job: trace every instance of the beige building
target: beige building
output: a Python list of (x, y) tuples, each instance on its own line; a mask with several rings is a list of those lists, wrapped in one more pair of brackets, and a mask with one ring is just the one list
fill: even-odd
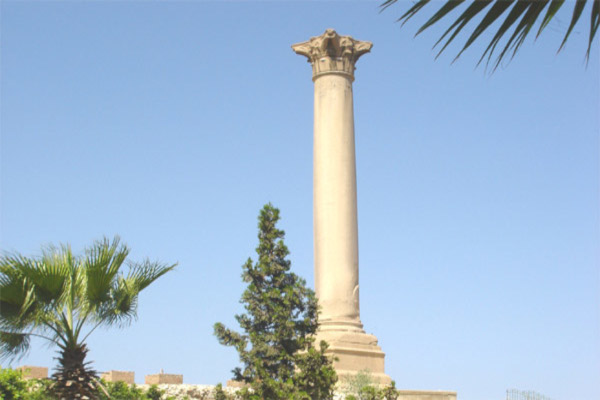
[(101, 374), (101, 378), (108, 382), (120, 382), (118, 381), (124, 382), (128, 384), (133, 384), (135, 381), (135, 373), (132, 371), (124, 371), (110, 370), (112, 371), (105, 372)]

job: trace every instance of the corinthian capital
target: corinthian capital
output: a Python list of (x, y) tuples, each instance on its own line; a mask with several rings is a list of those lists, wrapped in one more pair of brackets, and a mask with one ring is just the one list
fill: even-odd
[(335, 73), (348, 75), (353, 81), (354, 77), (355, 64), (359, 57), (369, 52), (372, 47), (372, 43), (365, 41), (358, 41), (349, 36), (340, 36), (334, 29), (328, 29), (320, 36), (312, 37), (308, 41), (292, 45), (292, 49), (298, 54), (306, 56), (313, 67), (313, 81), (320, 75), (331, 73)]

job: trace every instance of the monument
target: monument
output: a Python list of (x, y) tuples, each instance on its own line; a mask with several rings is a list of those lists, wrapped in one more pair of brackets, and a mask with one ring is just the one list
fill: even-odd
[(337, 359), (334, 364), (339, 377), (353, 375), (360, 371), (368, 370), (375, 381), (385, 385), (392, 381), (384, 372), (384, 355), (375, 336), (366, 333), (360, 320), (356, 173), (352, 84), (354, 80), (355, 64), (360, 56), (370, 51), (372, 43), (338, 35), (333, 29), (327, 29), (324, 34), (291, 46), (295, 52), (307, 57), (312, 66), (314, 89), (314, 190), (313, 195), (315, 278), (315, 289), (321, 307), (320, 324), (317, 340), (325, 340), (330, 346), (329, 350)]

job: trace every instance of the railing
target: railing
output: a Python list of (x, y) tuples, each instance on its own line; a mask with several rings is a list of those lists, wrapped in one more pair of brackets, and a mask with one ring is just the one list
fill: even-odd
[(523, 391), (515, 389), (508, 389), (506, 392), (506, 400), (553, 400), (549, 398), (533, 391)]

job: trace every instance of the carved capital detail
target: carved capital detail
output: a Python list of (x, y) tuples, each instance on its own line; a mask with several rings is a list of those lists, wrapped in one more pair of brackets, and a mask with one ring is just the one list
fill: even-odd
[(358, 41), (349, 36), (340, 36), (334, 29), (328, 29), (321, 36), (311, 37), (308, 41), (292, 45), (292, 48), (296, 53), (307, 57), (313, 68), (313, 81), (320, 75), (331, 73), (335, 73), (347, 75), (353, 80), (354, 76), (355, 64), (359, 57), (370, 51), (373, 46), (371, 42), (365, 41)]

